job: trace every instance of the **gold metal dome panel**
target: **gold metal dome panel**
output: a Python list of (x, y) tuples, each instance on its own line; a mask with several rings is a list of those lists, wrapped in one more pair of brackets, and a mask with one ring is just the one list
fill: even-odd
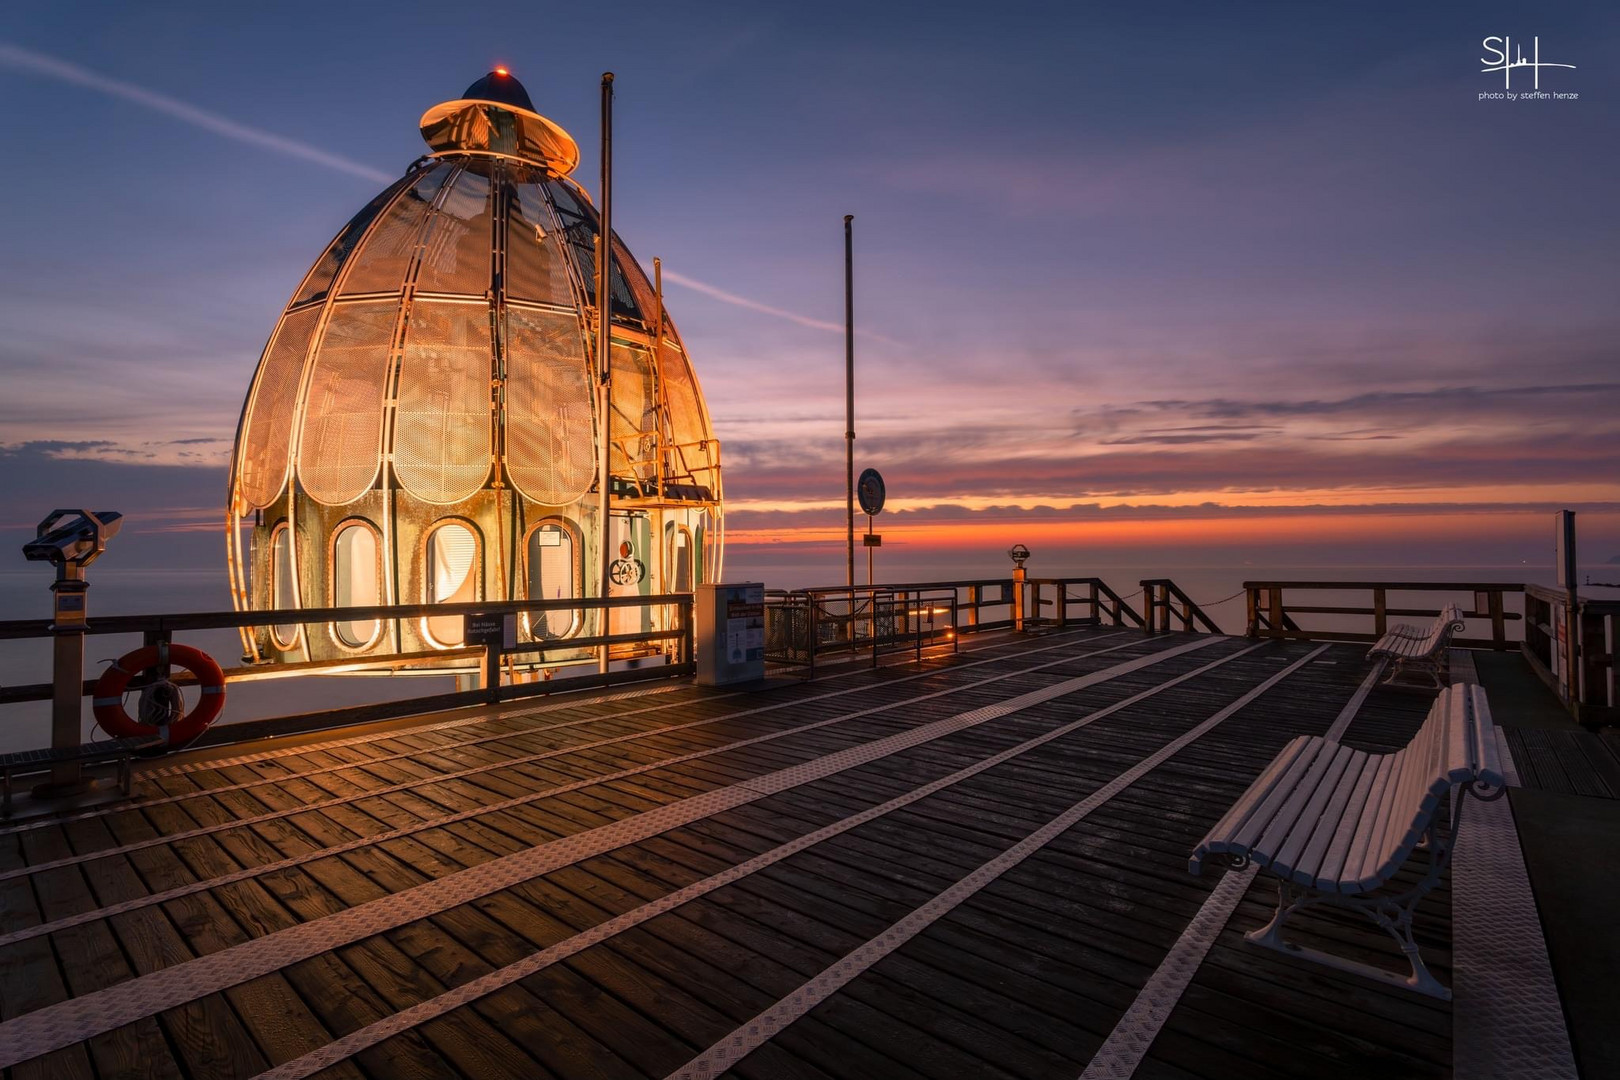
[[(564, 174), (579, 158), (571, 138), (537, 114), (511, 76), (494, 71), (459, 100), (429, 111), (423, 127), (436, 151), (363, 207), (326, 247), (299, 284), (264, 349), (245, 403), (232, 465), (230, 507), (233, 595), (240, 606), (259, 609), (589, 596), (601, 588), (600, 553), (629, 549), (640, 573), (610, 593), (685, 590), (720, 577), (723, 526), (719, 451), (690, 361), (660, 296), (617, 236), (610, 242), (611, 395), (601, 416), (594, 378), (599, 215), (584, 191)], [(386, 656), (452, 648), (460, 641), (460, 615), (268, 628), (243, 639), (249, 655), (264, 659), (354, 659), (357, 671)], [(552, 638), (646, 629), (629, 607), (607, 620), (567, 611), (524, 622), (519, 634)], [(610, 471), (610, 508), (604, 519), (596, 485), (604, 449)], [(551, 665), (580, 658), (560, 647), (525, 663)]]

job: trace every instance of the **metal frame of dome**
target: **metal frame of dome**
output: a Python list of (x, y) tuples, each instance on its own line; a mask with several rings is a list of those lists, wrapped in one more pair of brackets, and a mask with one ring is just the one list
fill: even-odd
[[(613, 595), (657, 593), (719, 579), (724, 532), (719, 448), (695, 373), (660, 293), (615, 234), (612, 243), (612, 402), (606, 425), (596, 413), (590, 379), (595, 350), (597, 217), (590, 201), (562, 168), (562, 157), (492, 151), (475, 131), (471, 145), (447, 143), (373, 200), (336, 236), (297, 287), (268, 341), (243, 407), (230, 476), (228, 554), (238, 610), (520, 598), (555, 584), (565, 597), (600, 594), (599, 551), (629, 545), (631, 570), (613, 576)], [(443, 650), (459, 637), (426, 620), (396, 620), (366, 636), (355, 623), (244, 630), (249, 658), (278, 661), (348, 659)], [(595, 468), (605, 428), (610, 451), (612, 508), (602, 537)], [(561, 633), (553, 619), (524, 623), (524, 637), (587, 636), (602, 629), (580, 613)], [(609, 633), (657, 629), (652, 611), (625, 607), (608, 618)], [(429, 117), (465, 104), (538, 119), (574, 146), (563, 130), (510, 102), (463, 99), (429, 110)], [(350, 549), (367, 550), (356, 524), (369, 528), (372, 573), (357, 572)], [(584, 662), (589, 652), (547, 653), (546, 665)], [(464, 592), (445, 596), (444, 581), (459, 570)], [(466, 669), (471, 660), (447, 660), (429, 670)], [(242, 522), (254, 520), (247, 552), (242, 551)], [(565, 561), (572, 580), (546, 583)]]

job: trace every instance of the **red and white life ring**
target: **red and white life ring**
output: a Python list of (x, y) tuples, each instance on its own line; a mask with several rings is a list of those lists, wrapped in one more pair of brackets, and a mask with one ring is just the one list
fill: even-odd
[(225, 677), (219, 665), (204, 652), (186, 645), (167, 644), (167, 663), (186, 669), (193, 675), (201, 689), (201, 698), (195, 708), (179, 716), (174, 722), (162, 727), (142, 723), (130, 717), (124, 708), (124, 694), (135, 675), (160, 663), (160, 645), (145, 646), (121, 657), (102, 674), (95, 687), (93, 698), (93, 713), (101, 727), (115, 738), (163, 734), (172, 748), (184, 746), (203, 733), (221, 714), (225, 701)]

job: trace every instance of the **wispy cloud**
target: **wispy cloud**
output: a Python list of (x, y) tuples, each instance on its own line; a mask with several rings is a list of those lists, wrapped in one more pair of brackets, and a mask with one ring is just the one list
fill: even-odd
[(48, 55), (0, 41), (0, 65), (69, 84), (87, 88), (160, 112), (212, 133), (286, 156), (305, 160), (342, 172), (376, 182), (388, 183), (396, 179), (394, 175), (301, 141), (284, 137), (234, 120), (161, 93), (102, 75), (81, 66)]
[[(789, 321), (810, 328), (839, 333), (845, 333), (844, 324), (814, 318), (747, 298), (676, 272), (666, 269), (661, 272), (664, 279), (722, 302)], [(858, 335), (889, 344), (900, 344), (893, 339), (870, 331), (857, 329)]]

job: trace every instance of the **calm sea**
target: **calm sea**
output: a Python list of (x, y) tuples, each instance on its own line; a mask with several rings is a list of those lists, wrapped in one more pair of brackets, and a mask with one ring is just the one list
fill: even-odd
[[(1469, 567), (1219, 566), (1188, 568), (1132, 566), (1039, 569), (1040, 575), (1083, 574), (1104, 578), (1122, 595), (1135, 595), (1144, 576), (1169, 576), (1228, 632), (1242, 633), (1244, 617), (1241, 583), (1247, 579), (1466, 582), (1527, 582), (1553, 584), (1552, 568), (1522, 565)], [(327, 676), (237, 684), (231, 688), (225, 723), (325, 708), (418, 696), (452, 689), (452, 679), (431, 676), (389, 677)], [(231, 606), (224, 571), (216, 568), (189, 570), (137, 570), (103, 564), (91, 571), (90, 616), (229, 610)], [(0, 619), (47, 617), (50, 613), (49, 574), (42, 566), (0, 573)], [(838, 571), (789, 563), (753, 564), (733, 556), (726, 567), (729, 581), (760, 580), (772, 588), (838, 584)], [(48, 702), (0, 706), (0, 752), (44, 746), (49, 742)], [(49, 641), (0, 641), (0, 685), (42, 683), (51, 680)], [(940, 562), (918, 563), (893, 580), (918, 581), (958, 580), (1003, 575), (1006, 568)], [(137, 636), (88, 637), (86, 677), (92, 677), (111, 660), (140, 645)], [(242, 654), (236, 631), (199, 632), (182, 638), (229, 666)], [(1361, 605), (1370, 602), (1364, 593), (1332, 594), (1301, 594), (1296, 601)], [(1435, 606), (1449, 597), (1467, 606), (1471, 598), (1455, 593), (1410, 596), (1411, 606)], [(1620, 573), (1615, 565), (1583, 568), (1595, 580), (1614, 580)], [(86, 708), (86, 737), (103, 737), (90, 722)], [(1604, 590), (1604, 595), (1620, 596), (1620, 590)]]

